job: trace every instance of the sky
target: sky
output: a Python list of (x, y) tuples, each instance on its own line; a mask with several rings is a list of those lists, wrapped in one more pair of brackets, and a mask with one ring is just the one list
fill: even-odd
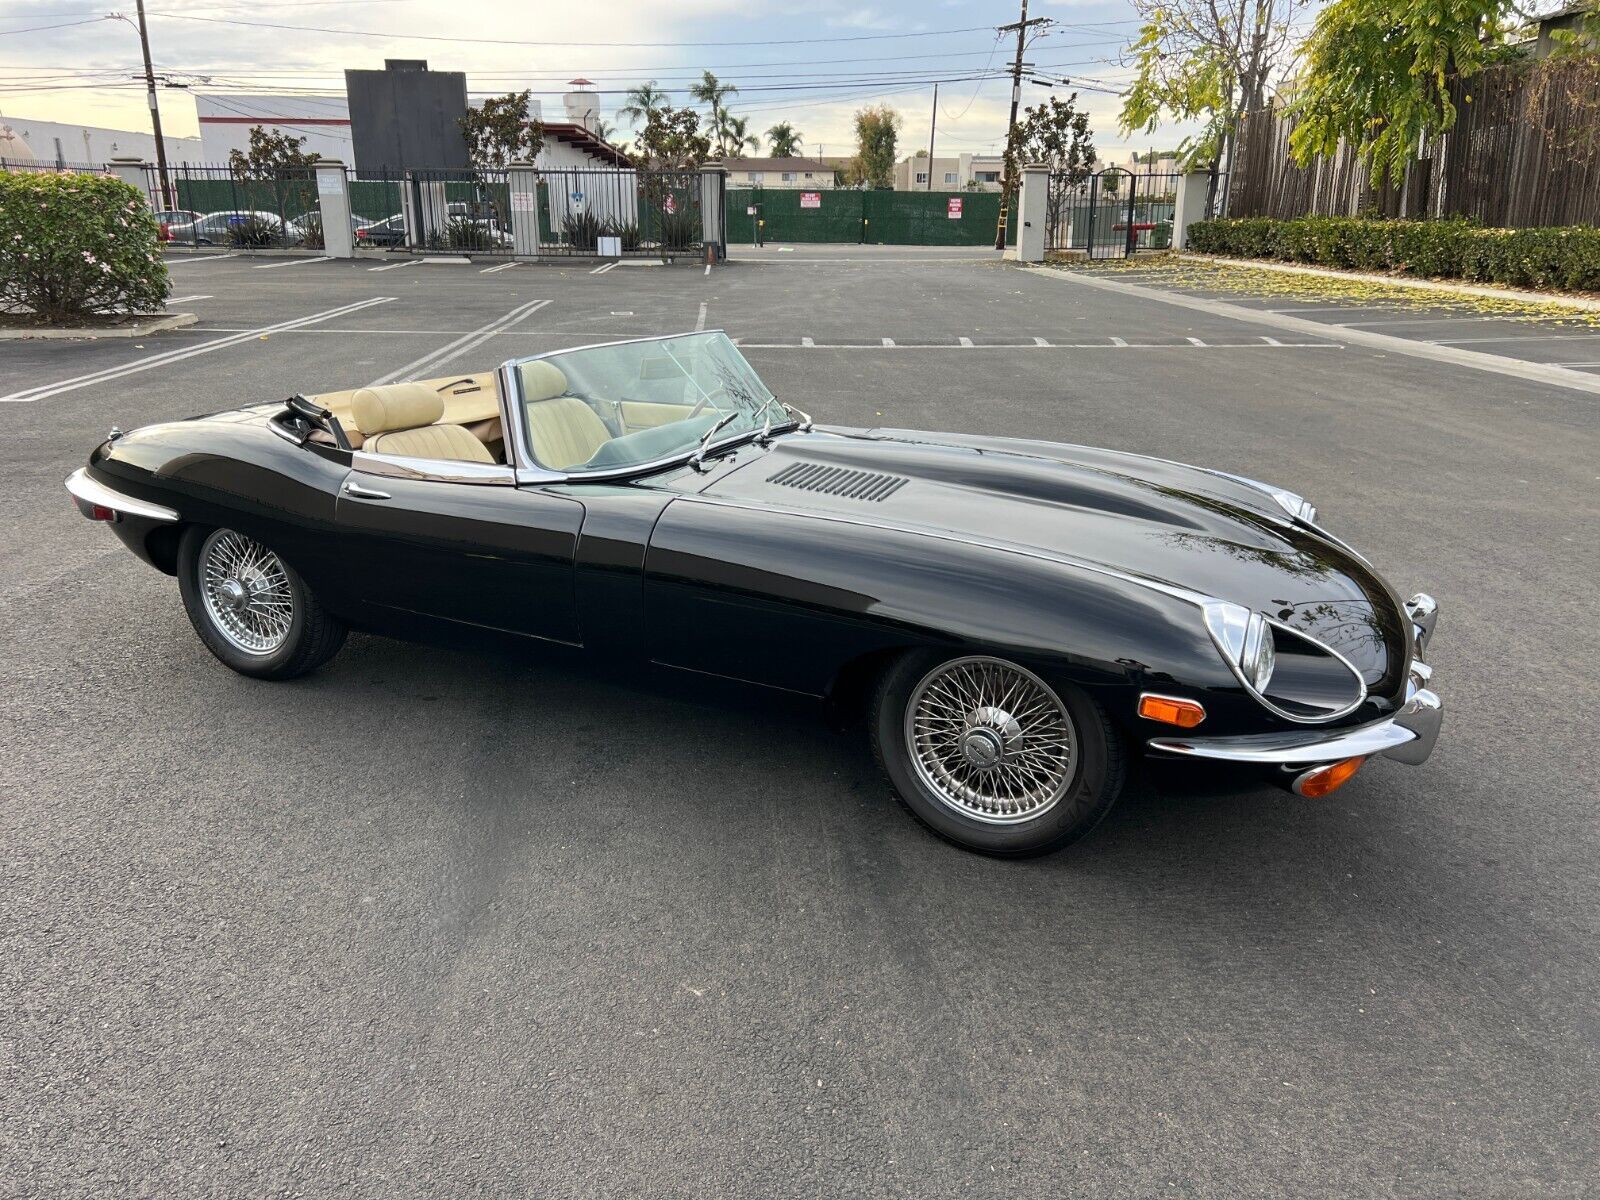
[[(282, 0), (248, 5), (237, 0), (147, 0), (154, 67), (207, 90), (342, 94), (345, 67), (379, 68), (386, 57), (426, 58), (434, 69), (465, 71), (473, 94), (532, 88), (552, 116), (569, 79), (582, 76), (602, 89), (602, 115), (624, 141), (632, 131), (614, 115), (626, 88), (651, 78), (673, 93), (673, 104), (691, 104), (684, 89), (705, 67), (740, 89), (729, 105), (758, 133), (786, 120), (801, 132), (806, 154), (850, 154), (852, 113), (867, 103), (888, 103), (902, 113), (901, 156), (927, 146), (935, 80), (939, 80), (936, 154), (999, 150), (1009, 110), (1009, 68), (1016, 35), (998, 36), (993, 27), (1017, 19), (1019, 0), (594, 0), (524, 3), (500, 0)], [(0, 115), (129, 129), (148, 129), (136, 29), (88, 0), (0, 0)], [(1130, 77), (1119, 56), (1138, 25), (1129, 0), (1031, 0), (1030, 14), (1054, 22), (1033, 39), (1025, 58), (1039, 71), (1076, 80), (1102, 162), (1123, 160), (1128, 151), (1171, 147), (1187, 130), (1179, 125), (1126, 139), (1116, 129), (1117, 93)], [(192, 101), (181, 89), (161, 90), (162, 121), (169, 136), (194, 136), (198, 130)], [(1024, 84), (1024, 105), (1074, 88)]]

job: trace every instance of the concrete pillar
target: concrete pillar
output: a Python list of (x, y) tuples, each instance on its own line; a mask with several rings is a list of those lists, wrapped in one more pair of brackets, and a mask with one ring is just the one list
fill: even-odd
[(511, 229), (513, 241), (513, 255), (518, 258), (531, 258), (540, 255), (538, 211), (538, 173), (532, 162), (515, 162), (508, 167), (508, 181)]
[(726, 255), (726, 238), (724, 204), (727, 169), (719, 164), (710, 164), (700, 171), (700, 203), (702, 218), (702, 243), (707, 253), (707, 261), (722, 261)]
[(1186, 250), (1188, 227), (1194, 222), (1206, 219), (1208, 215), (1206, 205), (1211, 179), (1209, 172), (1189, 172), (1180, 177), (1177, 186), (1173, 220), (1172, 245), (1173, 250)]
[(1016, 218), (1019, 222), (1016, 249), (1016, 260), (1023, 262), (1042, 262), (1045, 258), (1047, 231), (1049, 167), (1042, 164), (1029, 164), (1022, 168)]
[(347, 174), (342, 160), (318, 159), (313, 165), (320, 211), (325, 255), (335, 258), (354, 258), (354, 244)]
[(113, 157), (108, 164), (108, 172), (136, 189), (149, 205), (151, 201), (149, 183), (146, 165), (140, 157)]

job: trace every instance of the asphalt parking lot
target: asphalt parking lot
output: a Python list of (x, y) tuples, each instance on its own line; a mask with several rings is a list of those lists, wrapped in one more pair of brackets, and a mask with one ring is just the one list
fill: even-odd
[[(8, 474), (4, 525), (0, 975), (8, 1015), (0, 1048), (0, 1196), (1582, 1196), (1595, 1194), (1600, 1087), (1600, 831), (1592, 714), (1600, 703), (1595, 394), (1349, 343), (1338, 322), (1305, 336), (961, 253), (853, 249), (740, 252), (724, 268), (348, 263), (219, 256), (174, 264), (174, 307), (200, 316), (195, 327), (138, 341), (0, 342), (0, 448)], [(1326, 802), (1168, 771), (1142, 774), (1095, 836), (1061, 855), (1022, 863), (989, 861), (935, 841), (897, 810), (859, 734), (839, 732), (808, 704), (760, 695), (714, 696), (545, 664), (355, 636), (329, 667), (296, 684), (258, 684), (224, 670), (190, 632), (174, 586), (75, 513), (60, 485), (107, 430), (432, 369), (480, 368), (531, 350), (698, 328), (726, 328), (778, 394), (827, 423), (942, 428), (1085, 442), (1200, 463), (1296, 487), (1403, 591), (1431, 591), (1444, 608), (1432, 664), (1448, 710), (1439, 749), (1423, 768), (1380, 761)], [(1562, 340), (1562, 362), (1600, 361), (1595, 338)]]

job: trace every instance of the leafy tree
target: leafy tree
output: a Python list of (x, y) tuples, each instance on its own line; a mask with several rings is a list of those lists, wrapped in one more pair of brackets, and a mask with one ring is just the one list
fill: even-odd
[(711, 110), (708, 127), (717, 138), (720, 146), (724, 121), (725, 101), (728, 97), (737, 93), (738, 89), (734, 85), (721, 83), (710, 70), (705, 70), (700, 81), (691, 85), (688, 90), (690, 95), (695, 99), (710, 106)]
[(687, 108), (677, 109), (663, 108), (649, 111), (645, 118), (645, 124), (635, 143), (636, 154), (642, 159), (641, 165), (651, 170), (668, 171), (684, 171), (697, 169), (711, 156), (711, 142), (709, 136), (701, 130), (699, 116), (694, 110)]
[(232, 150), (229, 155), (229, 167), (232, 174), (239, 179), (275, 180), (283, 170), (308, 168), (316, 161), (317, 155), (304, 152), (301, 148), (307, 140), (268, 130), (258, 124), (249, 130), (248, 151)]
[(1303, 49), (1304, 71), (1297, 81), (1291, 149), (1298, 162), (1334, 153), (1342, 138), (1368, 162), (1375, 185), (1389, 172), (1397, 175), (1413, 157), (1419, 142), (1453, 127), (1457, 113), (1449, 93), (1452, 79), (1467, 79), (1511, 54), (1505, 41), (1516, 23), (1512, 4), (1505, 0), (1334, 0), (1320, 13)]
[(788, 122), (781, 122), (771, 127), (766, 133), (769, 140), (770, 153), (774, 157), (793, 157), (798, 153), (803, 141), (802, 135)]
[(1071, 194), (1088, 179), (1096, 158), (1087, 113), (1076, 108), (1077, 92), (1064, 99), (1052, 95), (1045, 104), (1026, 108), (1007, 150), (1004, 177), (1019, 185), (1021, 166), (1034, 163), (1046, 164), (1051, 168), (1047, 192), (1047, 224), (1052, 233), (1058, 228)]
[(858, 149), (851, 165), (851, 174), (854, 180), (869, 188), (892, 188), (897, 152), (897, 134), (903, 123), (900, 114), (886, 104), (862, 108), (854, 115)]
[(626, 94), (624, 105), (618, 109), (618, 115), (627, 119), (636, 127), (643, 121), (650, 112), (668, 109), (670, 106), (668, 93), (658, 87), (655, 80), (650, 80), (631, 89)]
[(724, 112), (721, 126), (718, 131), (719, 154), (723, 157), (737, 156), (747, 147), (753, 150), (760, 150), (760, 141), (758, 137), (748, 133), (748, 123), (747, 119)]
[(543, 125), (531, 115), (530, 89), (485, 99), (481, 104), (470, 108), (459, 124), (467, 143), (469, 158), (477, 168), (502, 168), (513, 162), (534, 160), (543, 146)]
[(1153, 132), (1164, 119), (1202, 122), (1202, 132), (1179, 147), (1187, 164), (1210, 162), (1214, 174), (1221, 158), (1229, 157), (1243, 113), (1262, 107), (1272, 78), (1284, 72), (1293, 51), (1291, 21), (1308, 0), (1132, 0), (1143, 24), (1125, 57), (1136, 73), (1118, 119), (1122, 133)]
[(599, 139), (609, 142), (615, 130), (600, 117), (596, 116), (593, 121), (592, 131)]

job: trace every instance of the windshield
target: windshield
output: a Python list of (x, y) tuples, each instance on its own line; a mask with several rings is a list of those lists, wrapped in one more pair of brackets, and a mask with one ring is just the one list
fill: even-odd
[(688, 454), (725, 418), (732, 418), (713, 436), (716, 443), (786, 423), (790, 417), (724, 333), (716, 331), (558, 352), (517, 364), (530, 447), (540, 465), (556, 471), (619, 470)]

